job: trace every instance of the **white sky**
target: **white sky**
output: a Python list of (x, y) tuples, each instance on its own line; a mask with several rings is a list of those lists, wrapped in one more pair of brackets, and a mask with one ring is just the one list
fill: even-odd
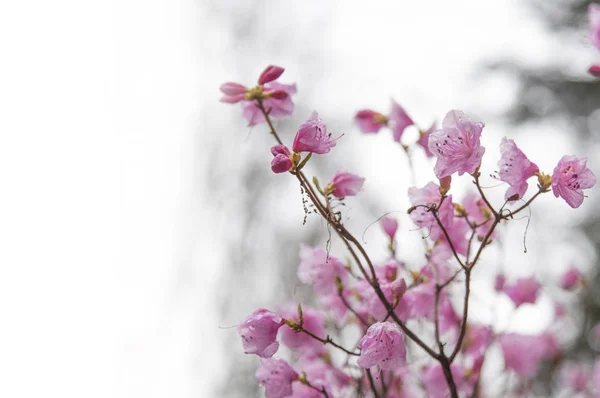
[[(219, 82), (237, 79), (229, 62), (233, 37), (207, 11), (202, 1), (112, 1), (108, 2), (48, 1), (9, 2), (0, 6), (0, 73), (1, 134), (0, 161), (3, 192), (0, 201), (0, 397), (173, 397), (212, 396), (209, 390), (221, 378), (218, 318), (209, 302), (219, 270), (219, 236), (213, 233), (214, 217), (207, 202), (195, 203), (202, 180), (197, 168), (210, 167), (195, 149), (205, 147), (219, 133), (202, 131), (201, 109), (214, 108), (222, 119), (237, 114), (216, 103)], [(290, 35), (318, 16), (321, 39), (298, 49), (298, 55), (313, 49), (327, 54), (333, 64), (320, 66), (324, 80), (298, 81), (300, 89), (318, 82), (329, 93), (314, 107), (325, 113), (368, 106), (387, 109), (390, 96), (396, 96), (424, 125), (453, 107), (476, 106), (480, 94), (490, 101), (509, 102), (493, 89), (483, 93), (470, 86), (466, 72), (475, 62), (489, 56), (506, 54), (547, 61), (557, 46), (541, 40), (537, 26), (515, 10), (515, 1), (492, 2), (472, 1), (452, 2), (344, 1), (329, 4), (323, 17), (323, 1), (283, 2), (268, 15), (289, 25)], [(202, 275), (184, 296), (175, 293), (186, 276), (177, 275), (182, 263), (200, 264)], [(277, 54), (260, 54), (255, 65), (247, 65), (245, 77), (256, 74), (265, 64), (283, 61)], [(302, 75), (302, 66), (287, 59), (286, 80)], [(205, 345), (206, 353), (199, 365), (190, 352)], [(325, 100), (338, 97), (348, 97), (343, 103)], [(490, 133), (490, 145), (497, 146), (496, 137)], [(553, 157), (544, 166), (553, 167)], [(525, 143), (533, 153), (536, 146)], [(203, 336), (191, 334), (202, 329)]]

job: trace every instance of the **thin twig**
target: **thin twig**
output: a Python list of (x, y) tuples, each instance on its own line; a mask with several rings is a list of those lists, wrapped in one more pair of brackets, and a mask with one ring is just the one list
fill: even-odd
[(308, 335), (321, 342), (325, 345), (330, 344), (335, 347), (345, 352), (350, 355), (356, 356), (360, 356), (360, 353), (355, 353), (334, 342), (329, 335), (324, 339), (317, 336), (311, 332), (301, 327), (298, 330)]
[(369, 381), (370, 386), (373, 392), (375, 398), (379, 398), (379, 395), (376, 388), (371, 372), (369, 368), (366, 369), (366, 373)]

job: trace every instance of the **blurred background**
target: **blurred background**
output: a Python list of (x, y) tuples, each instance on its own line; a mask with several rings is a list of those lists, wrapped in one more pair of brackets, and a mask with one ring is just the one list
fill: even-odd
[[(287, 68), (280, 81), (298, 84), (295, 115), (275, 125), (288, 144), (299, 125), (315, 108), (334, 135), (345, 134), (331, 155), (312, 160), (307, 173), (328, 180), (338, 168), (366, 176), (365, 192), (348, 202), (343, 214), (350, 229), (363, 238), (374, 257), (383, 256), (385, 245), (378, 229), (366, 227), (386, 212), (397, 211), (400, 222), (399, 252), (409, 265), (418, 266), (422, 253), (411, 250), (421, 238), (404, 213), (408, 206), (407, 190), (413, 183), (404, 151), (386, 134), (362, 136), (351, 120), (358, 109), (371, 108), (387, 113), (391, 97), (402, 104), (418, 125), (425, 128), (454, 108), (486, 123), (482, 140), (487, 152), (484, 175), (495, 172), (501, 137), (511, 137), (542, 170), (550, 174), (562, 154), (589, 156), (589, 167), (599, 174), (600, 84), (585, 73), (589, 65), (600, 58), (589, 38), (586, 1), (369, 1), (275, 1), (226, 0), (126, 1), (115, 2), (14, 2), (0, 6), (0, 44), (3, 55), (0, 78), (2, 105), (0, 163), (2, 183), (0, 226), (0, 396), (125, 397), (260, 397), (254, 378), (257, 358), (244, 355), (234, 326), (256, 307), (274, 308), (282, 303), (310, 300), (295, 276), (300, 242), (325, 246), (328, 229), (315, 215), (305, 224), (299, 187), (290, 179), (269, 171), (271, 141), (263, 125), (248, 129), (238, 107), (219, 103), (219, 85), (228, 80), (250, 85), (268, 63)], [(593, 189), (578, 212), (549, 194), (536, 201), (523, 247), (527, 218), (510, 225), (498, 247), (488, 253), (475, 276), (473, 318), (485, 321), (491, 306), (498, 309), (499, 329), (531, 333), (559, 326), (569, 357), (582, 362), (596, 355), (588, 343), (588, 331), (600, 318), (600, 297), (596, 287), (600, 226), (597, 213), (598, 189)], [(491, 294), (493, 277), (501, 270), (511, 276), (535, 275), (548, 287), (572, 264), (587, 274), (589, 286), (576, 294), (562, 295), (553, 288), (545, 289), (539, 303), (510, 316), (510, 303)], [(432, 163), (415, 155), (415, 182), (420, 187), (433, 178)], [(567, 320), (552, 326), (553, 303), (559, 301), (569, 308)], [(452, 187), (456, 198), (469, 189), (466, 179)], [(552, 395), (552, 383), (540, 382), (540, 395)], [(499, 203), (505, 190), (489, 188), (490, 196)], [(406, 131), (407, 142), (417, 139), (417, 129)]]

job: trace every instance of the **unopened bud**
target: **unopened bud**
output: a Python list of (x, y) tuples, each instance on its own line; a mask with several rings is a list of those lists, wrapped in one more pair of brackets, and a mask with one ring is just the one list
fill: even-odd
[(342, 293), (343, 289), (343, 285), (341, 280), (339, 276), (337, 275), (336, 274), (335, 281), (335, 285), (338, 293)]
[(393, 282), (392, 283), (390, 287), (391, 291), (395, 297), (402, 298), (407, 289), (407, 286), (405, 281), (403, 278), (399, 278), (401, 279), (398, 279)]
[(536, 173), (536, 174), (538, 178), (538, 185), (542, 192), (548, 192), (550, 188), (552, 185), (552, 176), (541, 172)]
[(467, 216), (467, 213), (464, 207), (461, 205), (457, 203), (454, 203), (454, 209), (460, 216), (465, 217)]
[(415, 281), (418, 280), (421, 275), (419, 271), (410, 271), (411, 275)]
[(440, 186), (439, 191), (442, 196), (445, 196), (450, 189), (451, 187), (451, 176), (448, 176), (444, 177), (439, 180)]
[(261, 74), (258, 80), (258, 84), (263, 84), (276, 80), (284, 72), (284, 68), (278, 67), (280, 66), (269, 65)]

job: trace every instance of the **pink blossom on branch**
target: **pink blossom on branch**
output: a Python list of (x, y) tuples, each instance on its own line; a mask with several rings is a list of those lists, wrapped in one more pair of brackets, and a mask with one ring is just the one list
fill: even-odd
[(257, 86), (250, 88), (238, 83), (228, 82), (221, 85), (220, 89), (224, 95), (219, 101), (229, 103), (236, 103), (241, 102), (243, 110), (243, 116), (247, 121), (250, 127), (267, 121), (258, 105), (260, 101), (271, 118), (280, 118), (288, 116), (293, 113), (294, 107), (291, 96), (296, 93), (296, 88), (295, 84), (282, 84), (274, 81), (285, 71), (282, 67), (270, 65), (260, 75)]
[(406, 349), (402, 332), (397, 324), (389, 322), (379, 322), (370, 326), (366, 334), (357, 345), (361, 348), (361, 353), (358, 361), (358, 365), (363, 368), (371, 368), (378, 365), (383, 370), (394, 370), (406, 363)]
[(505, 284), (503, 288), (504, 291), (514, 303), (516, 307), (526, 303), (534, 304), (536, 302), (538, 293), (542, 285), (532, 276), (532, 277), (518, 279), (514, 284)]
[(587, 392), (590, 379), (588, 373), (586, 369), (583, 365), (579, 364), (569, 363), (563, 368), (562, 377), (563, 381), (571, 390), (576, 392), (581, 393)]
[(382, 127), (387, 126), (392, 130), (394, 141), (400, 142), (405, 129), (409, 126), (414, 125), (413, 121), (403, 108), (396, 102), (392, 99), (389, 117), (375, 111), (366, 109), (358, 111), (355, 117), (355, 121), (363, 133), (368, 134), (377, 133)]
[[(417, 226), (421, 228), (427, 228), (430, 232), (431, 240), (440, 240), (444, 238), (443, 232), (436, 220), (434, 215), (430, 209), (434, 206), (437, 208), (440, 204), (442, 197), (439, 186), (433, 182), (429, 182), (422, 188), (417, 189), (413, 187), (409, 189), (408, 193), (410, 201), (414, 208), (410, 213), (410, 217)], [(443, 203), (437, 210), (439, 219), (447, 231), (451, 229), (453, 222), (453, 216), (454, 208), (452, 202), (452, 196), (450, 195), (444, 199)]]
[[(299, 352), (321, 353), (325, 351), (323, 343), (315, 339), (309, 335), (303, 332), (297, 332), (288, 327), (283, 327), (281, 339), (284, 344), (293, 350), (299, 350)], [(320, 338), (325, 338), (327, 334), (325, 328), (325, 318), (323, 312), (308, 307), (303, 309), (303, 328)], [(286, 318), (294, 321), (299, 322), (297, 311), (296, 307), (288, 307), (280, 311)]]
[[(283, 118), (289, 116), (293, 113), (294, 107), (291, 96), (296, 93), (296, 88), (295, 84), (283, 84), (276, 82), (264, 84), (263, 89), (268, 96), (262, 100), (263, 106), (271, 118)], [(250, 127), (256, 125), (267, 122), (264, 115), (258, 106), (255, 99), (254, 100), (242, 101), (243, 113), (243, 117), (247, 120)], [(285, 97), (280, 94), (285, 92)]]
[[(491, 212), (480, 195), (481, 194), (472, 191), (466, 195), (462, 202), (463, 207), (467, 214), (467, 217), (470, 222), (479, 225), (476, 230), (478, 236), (483, 237), (487, 235), (493, 223)], [(495, 231), (492, 236), (492, 239), (495, 235)]]
[(581, 158), (567, 155), (562, 157), (558, 164), (555, 168), (552, 177), (552, 189), (555, 197), (561, 197), (573, 208), (579, 207), (583, 202), (585, 196), (583, 192), (584, 189), (592, 188), (596, 182), (596, 178), (593, 172), (587, 166), (587, 158)]
[(244, 99), (247, 88), (239, 83), (228, 82), (221, 85), (220, 89), (225, 95), (221, 98), (221, 102), (230, 103), (236, 103)]
[(298, 373), (295, 372), (285, 360), (272, 358), (270, 359), (262, 359), (261, 364), (257, 371), (255, 376), (260, 385), (265, 386), (265, 398), (282, 398), (291, 396), (293, 392), (292, 387), (292, 383), (298, 379)]
[(419, 133), (419, 138), (417, 142), (417, 144), (423, 148), (427, 157), (429, 158), (434, 157), (434, 154), (430, 151), (429, 146), (429, 138), (430, 134), (437, 130), (437, 126), (435, 122), (434, 122), (428, 130), (424, 131), (420, 130)]
[(392, 106), (389, 119), (390, 119), (390, 126), (393, 132), (393, 137), (396, 142), (400, 142), (402, 136), (406, 128), (414, 124), (413, 120), (412, 120), (401, 106), (392, 99)]
[(237, 328), (239, 334), (242, 339), (243, 346), (247, 354), (255, 354), (264, 358), (269, 358), (278, 350), (279, 344), (276, 339), (279, 328), (284, 324), (284, 320), (281, 316), (266, 309), (258, 309), (247, 317), (244, 320)]
[(327, 154), (336, 144), (336, 140), (331, 139), (331, 135), (327, 133), (326, 125), (323, 122), (318, 116), (317, 112), (315, 110), (305, 122), (301, 124), (294, 139), (292, 148), (294, 152), (309, 152), (317, 154)]
[(512, 139), (507, 139), (505, 136), (500, 143), (501, 158), (498, 163), (500, 180), (506, 182), (510, 185), (509, 189), (505, 192), (505, 200), (515, 196), (519, 199), (523, 198), (528, 187), (527, 179), (539, 172), (538, 166), (530, 161), (520, 149), (516, 145)]
[(522, 335), (514, 333), (507, 333), (499, 336), (498, 340), (503, 353), (506, 368), (514, 370), (520, 377), (531, 378), (538, 372), (539, 365), (542, 360), (551, 358), (557, 354), (557, 348), (553, 339), (550, 335), (543, 334), (536, 336)]
[(273, 81), (280, 77), (283, 72), (284, 72), (284, 68), (278, 67), (280, 66), (269, 65), (260, 75), (258, 80), (258, 84), (265, 85), (263, 84), (271, 82)]
[(343, 283), (347, 280), (347, 271), (344, 266), (343, 262), (334, 256), (329, 256), (322, 248), (312, 248), (306, 245), (302, 245), (300, 251), (300, 262), (297, 273), (300, 281), (311, 285), (317, 294), (322, 295), (337, 294), (337, 290), (335, 284), (335, 279), (337, 275)]
[(347, 196), (354, 196), (361, 191), (365, 180), (365, 178), (346, 172), (338, 171), (328, 185), (326, 191), (331, 191), (332, 195), (338, 198), (343, 198)]
[(383, 127), (387, 125), (388, 119), (386, 116), (378, 112), (371, 110), (359, 110), (355, 116), (355, 121), (359, 128), (363, 133), (368, 134), (377, 133)]
[(289, 149), (284, 145), (280, 144), (272, 147), (271, 152), (274, 157), (271, 163), (271, 168), (274, 173), (283, 173), (289, 171), (293, 166), (293, 162), (290, 156), (291, 155)]
[(479, 166), (485, 150), (480, 143), (480, 137), (484, 124), (480, 122), (473, 122), (464, 112), (456, 110), (451, 110), (445, 117), (442, 124), (442, 128), (430, 134), (428, 146), (431, 152), (438, 158), (434, 170), (437, 177), (442, 178), (451, 175), (456, 172), (460, 175), (466, 173), (473, 174)]
[(561, 288), (566, 290), (570, 290), (574, 288), (582, 281), (583, 277), (580, 271), (576, 267), (571, 266), (562, 276), (560, 280), (560, 284), (559, 284)]
[(387, 236), (393, 241), (398, 228), (398, 221), (394, 218), (388, 216), (384, 216), (386, 217), (381, 218), (380, 223), (381, 226)]

